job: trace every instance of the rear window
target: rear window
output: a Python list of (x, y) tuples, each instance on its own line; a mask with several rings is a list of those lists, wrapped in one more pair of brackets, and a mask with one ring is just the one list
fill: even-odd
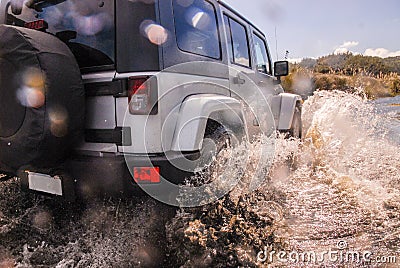
[(36, 3), (29, 6), (26, 4), (20, 7), (11, 5), (8, 9), (7, 24), (37, 29), (52, 34), (56, 36), (68, 45), (75, 57), (81, 69), (92, 68), (94, 67), (113, 68), (115, 64), (115, 44), (114, 7), (114, 0), (49, 0), (47, 1), (13, 1), (15, 2)]
[(200, 0), (190, 1), (174, 0), (173, 2), (176, 34), (178, 47), (182, 50), (191, 53), (216, 59), (220, 59), (220, 44), (215, 7), (210, 2)]

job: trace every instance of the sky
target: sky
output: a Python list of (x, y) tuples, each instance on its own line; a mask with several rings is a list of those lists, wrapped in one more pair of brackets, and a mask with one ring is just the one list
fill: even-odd
[[(385, 57), (392, 56), (400, 56), (400, 0), (336, 0), (332, 1), (322, 0), (223, 0), (251, 21), (265, 33), (268, 39), (270, 49), (274, 59), (278, 58), (280, 60), (284, 58), (286, 51), (289, 51), (289, 59), (296, 60), (307, 57), (315, 58), (334, 53), (343, 53), (348, 51), (365, 55)], [(276, 40), (279, 42), (276, 50)]]

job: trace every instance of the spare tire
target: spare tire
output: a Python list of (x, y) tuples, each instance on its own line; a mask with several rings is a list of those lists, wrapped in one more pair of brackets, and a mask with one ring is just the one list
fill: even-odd
[(60, 165), (67, 157), (74, 145), (83, 136), (84, 120), (84, 90), (79, 67), (72, 53), (64, 43), (52, 35), (34, 30), (0, 24), (0, 163), (0, 170), (16, 173), (20, 167), (28, 166), (47, 169)]

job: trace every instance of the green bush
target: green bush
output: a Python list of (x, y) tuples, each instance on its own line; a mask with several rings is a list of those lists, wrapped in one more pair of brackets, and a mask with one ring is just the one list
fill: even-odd
[(398, 78), (394, 78), (396, 79), (392, 79), (392, 80), (389, 87), (392, 94), (395, 95), (399, 95), (400, 93), (400, 79)]

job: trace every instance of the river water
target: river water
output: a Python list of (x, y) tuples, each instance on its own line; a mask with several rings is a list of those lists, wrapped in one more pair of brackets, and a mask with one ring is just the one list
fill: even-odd
[[(379, 266), (384, 264), (395, 267), (400, 263), (400, 228), (400, 132), (399, 123), (400, 107), (396, 104), (400, 103), (400, 98), (384, 99), (373, 102), (368, 102), (356, 96), (338, 92), (318, 92), (304, 104), (305, 129), (307, 134), (302, 148), (296, 152), (298, 161), (296, 168), (284, 182), (278, 181), (273, 182), (277, 188), (285, 193), (287, 199), (282, 204), (286, 217), (282, 228), (279, 233), (287, 243), (289, 248), (298, 252), (312, 251), (319, 253), (327, 251), (371, 253), (370, 262), (363, 262), (367, 266)], [(362, 262), (342, 260), (342, 265), (351, 266), (359, 266)], [(325, 258), (323, 263), (333, 265), (341, 264), (339, 260)], [(397, 256), (397, 265), (386, 263), (394, 260), (393, 256)]]
[(384, 98), (376, 100), (374, 103), (377, 109), (377, 112), (381, 114), (382, 116), (387, 117), (389, 118), (388, 123), (385, 127), (389, 130), (392, 141), (393, 140), (400, 144), (400, 96), (395, 96), (397, 97), (389, 98)]
[[(175, 224), (169, 225), (171, 246), (182, 266), (197, 266), (207, 260), (205, 266), (210, 265), (223, 267), (227, 266), (316, 267), (399, 267), (400, 260), (400, 97), (369, 101), (357, 95), (340, 92), (317, 92), (305, 102), (303, 107), (304, 141), (288, 140), (281, 137), (277, 139), (274, 165), (265, 175), (270, 182), (256, 192), (248, 193), (244, 190), (236, 204), (232, 194), (218, 205), (211, 205), (201, 210), (185, 211), (177, 214)], [(181, 235), (176, 234), (177, 226), (183, 228)], [(186, 242), (173, 245), (176, 240)]]

